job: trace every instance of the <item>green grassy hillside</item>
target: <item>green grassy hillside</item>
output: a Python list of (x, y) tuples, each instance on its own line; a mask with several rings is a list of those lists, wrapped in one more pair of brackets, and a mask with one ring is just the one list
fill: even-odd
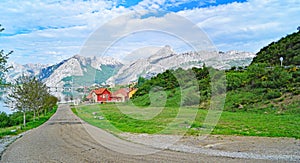
[[(245, 69), (232, 69), (226, 71), (226, 82), (227, 88), (225, 110), (234, 112), (238, 111), (271, 112), (280, 114), (285, 113), (300, 113), (299, 107), (300, 105), (300, 71), (295, 65), (300, 63), (299, 59), (300, 55), (299, 51), (300, 45), (300, 33), (297, 32), (269, 45), (261, 50), (257, 55), (252, 64)], [(182, 104), (185, 106), (189, 106), (198, 104), (200, 100), (200, 108), (207, 109), (209, 108), (211, 93), (210, 77), (209, 70), (210, 68), (205, 67), (203, 68), (194, 68), (187, 70), (180, 69), (176, 70), (168, 70), (148, 80), (140, 78), (138, 85), (139, 89), (132, 100), (136, 105), (147, 106), (151, 103), (149, 92), (152, 91), (154, 87), (159, 87), (158, 92), (165, 91), (167, 98), (165, 106), (180, 106), (182, 100)], [(185, 82), (185, 88), (180, 88), (184, 91), (180, 92), (178, 80), (174, 76), (180, 76), (181, 80)], [(151, 94), (152, 101), (158, 101), (162, 98), (161, 94)], [(287, 67), (280, 67), (279, 57), (286, 58), (283, 63), (290, 65)], [(193, 73), (197, 78), (197, 85), (190, 80), (189, 75), (188, 74)], [(190, 92), (191, 87), (195, 85), (199, 87), (198, 97), (196, 92)], [(184, 92), (188, 92), (188, 96), (181, 99)], [(213, 71), (218, 73), (218, 70)]]
[(282, 38), (278, 42), (273, 42), (267, 46), (263, 48), (258, 52), (256, 57), (253, 60), (252, 64), (259, 63), (266, 63), (271, 66), (280, 65), (280, 61), (279, 58), (283, 56), (283, 65), (286, 66), (295, 65), (299, 65), (300, 63), (300, 31), (299, 31)]

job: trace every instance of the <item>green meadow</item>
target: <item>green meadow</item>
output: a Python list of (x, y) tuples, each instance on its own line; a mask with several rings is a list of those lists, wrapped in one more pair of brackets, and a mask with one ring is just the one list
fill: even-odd
[[(34, 121), (33, 118), (31, 114), (26, 116), (29, 118), (27, 120), (29, 121), (26, 123), (26, 127), (23, 127), (22, 124), (12, 126), (8, 127), (0, 128), (0, 138), (1, 138), (8, 135), (17, 135), (28, 130), (35, 128), (43, 124), (44, 123), (56, 112), (57, 108), (58, 107), (55, 107), (50, 111), (45, 114), (46, 115), (42, 114), (39, 118), (38, 120), (37, 117)], [(22, 119), (22, 114), (19, 115), (21, 116), (16, 119)]]
[[(173, 134), (198, 135), (204, 134), (205, 128), (210, 128), (208, 124), (204, 124), (204, 121), (208, 113), (208, 110), (200, 109), (197, 107), (185, 107), (181, 108), (171, 107), (152, 107), (136, 108), (126, 104), (101, 104), (103, 105), (95, 104), (97, 105), (79, 106), (75, 108), (72, 108), (73, 112), (85, 121), (93, 125), (113, 133), (127, 132), (134, 133), (163, 134)], [(299, 114), (288, 113), (280, 114), (273, 112), (267, 113), (245, 112), (237, 112), (223, 111), (219, 119), (217, 124), (213, 129), (211, 134), (224, 135), (262, 136), (271, 137), (287, 137), (300, 138), (300, 132), (299, 128), (300, 124), (300, 118)]]

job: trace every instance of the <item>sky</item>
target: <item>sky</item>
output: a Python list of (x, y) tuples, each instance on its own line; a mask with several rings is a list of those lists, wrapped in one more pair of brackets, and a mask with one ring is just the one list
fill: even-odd
[[(54, 64), (77, 54), (88, 55), (81, 52), (87, 46), (93, 46), (89, 42), (96, 34), (98, 46), (88, 51), (89, 55), (102, 55), (104, 51), (106, 55), (117, 56), (125, 56), (131, 52), (147, 47), (162, 47), (169, 44), (176, 52), (190, 51), (189, 47), (195, 40), (188, 40), (195, 32), (188, 29), (197, 28), (197, 32), (202, 34), (198, 41), (209, 40), (216, 50), (223, 51), (234, 50), (252, 52), (257, 52), (266, 45), (296, 31), (300, 23), (300, 0), (294, 0), (172, 0), (112, 0), (106, 1), (90, 0), (68, 0), (64, 1), (56, 0), (33, 0), (29, 1), (10, 0), (0, 2), (0, 23), (5, 29), (0, 35), (0, 48), (7, 52), (14, 51), (10, 57), (9, 61), (23, 64), (30, 63)], [(126, 16), (132, 12), (135, 16)], [(101, 47), (107, 50), (99, 50)]]

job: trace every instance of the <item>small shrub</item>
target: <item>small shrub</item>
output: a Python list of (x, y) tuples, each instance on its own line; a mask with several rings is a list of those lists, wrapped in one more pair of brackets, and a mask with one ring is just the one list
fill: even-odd
[(267, 91), (269, 92), (265, 94), (266, 99), (272, 99), (281, 97), (281, 93), (278, 91), (270, 90), (272, 91)]
[(292, 91), (293, 95), (299, 95), (300, 94), (300, 90), (298, 89), (293, 89)]

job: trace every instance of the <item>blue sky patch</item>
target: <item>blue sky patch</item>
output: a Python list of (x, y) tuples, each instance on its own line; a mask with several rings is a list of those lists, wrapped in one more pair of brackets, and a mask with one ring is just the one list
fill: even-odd
[(124, 8), (129, 8), (138, 4), (138, 3), (142, 1), (143, 0), (118, 0), (117, 5), (117, 7), (122, 6), (126, 7)]
[(196, 8), (206, 8), (206, 7), (222, 5), (231, 3), (236, 2), (241, 2), (239, 3), (246, 2), (248, 1), (246, 0), (216, 0), (216, 2), (211, 1), (205, 1), (201, 0), (199, 1), (192, 1), (185, 3), (181, 4), (177, 6), (172, 5), (172, 3), (171, 2), (167, 2), (167, 6), (169, 6), (165, 9), (172, 12), (176, 12), (184, 10), (190, 10)]

